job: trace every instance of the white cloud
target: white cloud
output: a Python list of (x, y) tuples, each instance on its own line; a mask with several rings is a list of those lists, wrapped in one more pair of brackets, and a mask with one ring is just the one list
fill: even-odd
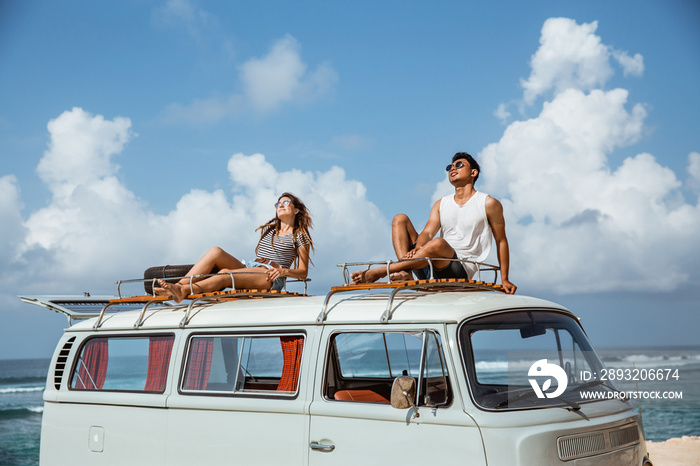
[(496, 116), (501, 122), (505, 124), (507, 119), (510, 118), (511, 114), (507, 109), (507, 105), (503, 103), (502, 102), (494, 112), (494, 116)]
[(644, 63), (642, 55), (638, 53), (631, 57), (625, 51), (613, 50), (613, 56), (623, 68), (623, 72), (624, 76), (632, 75), (633, 76), (642, 76), (644, 69)]
[(690, 190), (696, 193), (700, 193), (700, 153), (696, 152), (691, 152), (688, 157), (688, 164), (687, 171), (689, 175), (687, 186)]
[(697, 181), (700, 181), (700, 153), (696, 152), (692, 152), (688, 158), (688, 171), (692, 178)]
[[(644, 133), (645, 107), (639, 104), (628, 106), (629, 92), (623, 89), (600, 90), (611, 74), (609, 49), (594, 33), (597, 23), (577, 25), (571, 20), (558, 18), (546, 21), (542, 31), (541, 47), (533, 57), (531, 78), (524, 83), (526, 100), (530, 102), (550, 89), (555, 89), (553, 99), (544, 102), (540, 114), (529, 120), (511, 122), (498, 142), (489, 145), (477, 156), (483, 170), (477, 188), (501, 198), (505, 208), (512, 259), (511, 277), (525, 288), (549, 288), (561, 293), (624, 290), (669, 290), (686, 283), (696, 272), (700, 249), (696, 239), (700, 231), (700, 206), (686, 203), (680, 191), (683, 186), (673, 171), (659, 164), (652, 154), (642, 153), (626, 159), (617, 167), (610, 166), (610, 156), (616, 149), (638, 142)], [(641, 55), (631, 59), (625, 54), (616, 55), (628, 73), (641, 73), (643, 66)], [(693, 178), (700, 174), (700, 155), (689, 156), (689, 172)], [(436, 187), (435, 198), (451, 190), (444, 180)]]
[(220, 94), (204, 99), (194, 99), (190, 104), (172, 103), (163, 111), (163, 119), (169, 123), (181, 122), (193, 124), (217, 122), (227, 117), (251, 112), (260, 115), (274, 112), (284, 105), (312, 103), (331, 94), (338, 80), (337, 72), (327, 63), (320, 64), (313, 71), (309, 71), (308, 66), (302, 59), (299, 44), (292, 36), (287, 35), (273, 44), (268, 54), (260, 58), (251, 58), (240, 67), (239, 80), (243, 88), (242, 93), (228, 94)]
[(94, 116), (79, 108), (75, 108), (48, 122), (48, 129), (51, 134), (49, 149), (45, 153), (37, 168), (38, 174), (55, 195), (62, 198), (70, 196), (75, 187), (90, 183), (116, 173), (118, 167), (112, 164), (111, 157), (121, 151), (125, 143), (134, 136), (130, 129), (131, 123), (129, 119), (119, 117), (109, 122), (99, 115)]
[(632, 57), (627, 52), (615, 50), (601, 42), (601, 38), (595, 34), (598, 25), (597, 21), (579, 25), (574, 20), (566, 18), (551, 18), (545, 21), (541, 31), (540, 46), (531, 59), (531, 74), (527, 80), (521, 80), (521, 84), (524, 89), (524, 103), (533, 104), (535, 99), (550, 91), (556, 94), (571, 88), (587, 91), (604, 86), (613, 75), (613, 69), (610, 64), (611, 56), (615, 58), (623, 68), (624, 75), (640, 76), (644, 70), (643, 57), (638, 53)]
[(311, 101), (328, 93), (333, 87), (338, 78), (336, 72), (326, 64), (319, 65), (314, 72), (307, 72), (307, 66), (301, 59), (299, 43), (289, 34), (275, 43), (268, 54), (261, 58), (253, 58), (244, 63), (241, 68), (240, 77), (245, 89), (245, 95), (256, 112), (264, 113), (276, 110), (281, 104), (296, 101)]
[(16, 177), (12, 175), (0, 177), (0, 217), (2, 225), (0, 229), (0, 263), (7, 263), (15, 258), (17, 246), (21, 241), (25, 233), (21, 213), (23, 206), (20, 197), (20, 193)]
[(539, 50), (531, 57), (531, 74), (527, 81), (520, 82), (525, 90), (524, 97), (526, 103), (532, 103), (534, 99), (553, 88), (558, 92), (573, 87), (587, 90), (603, 84), (612, 76), (613, 72), (609, 64), (609, 50), (594, 33), (597, 28), (597, 21), (580, 25), (568, 18), (549, 18), (542, 27)]
[(216, 22), (214, 17), (188, 0), (168, 0), (160, 7), (153, 9), (153, 17), (154, 21), (157, 25), (166, 26), (172, 28), (185, 30), (192, 38), (199, 41), (213, 26)]
[(236, 115), (244, 110), (244, 101), (243, 96), (235, 94), (226, 96), (218, 96), (207, 99), (194, 99), (189, 105), (185, 105), (178, 103), (169, 104), (164, 111), (164, 120), (169, 123), (175, 123), (182, 122), (190, 124), (204, 124), (215, 123), (231, 115)]
[[(240, 258), (252, 260), (258, 234), (253, 230), (274, 215), (273, 204), (282, 191), (291, 191), (307, 203), (316, 225), (313, 231), (317, 252), (313, 258), (316, 266), (311, 273), (313, 288), (322, 290), (342, 279), (340, 271), (333, 270), (339, 259), (354, 260), (384, 256), (387, 245), (378, 246), (375, 238), (390, 238), (388, 222), (367, 198), (365, 188), (360, 182), (346, 179), (344, 169), (335, 166), (326, 172), (278, 171), (261, 154), (232, 156), (227, 166), (233, 186), (232, 192), (193, 190), (182, 197), (168, 214), (162, 215), (152, 212), (114, 176), (117, 170), (111, 159), (121, 152), (129, 133), (129, 120), (121, 118), (107, 120), (100, 115), (92, 116), (79, 108), (63, 114), (49, 124), (50, 147), (39, 164), (45, 180), (54, 195), (48, 206), (31, 213), (25, 222), (20, 216), (21, 202), (16, 180), (12, 176), (0, 178), (0, 222), (13, 228), (3, 228), (3, 263), (0, 274), (4, 280), (22, 280), (25, 293), (72, 293), (85, 291), (113, 292), (113, 280), (138, 277), (148, 266), (193, 262), (211, 246), (218, 245)], [(69, 167), (77, 168), (81, 163), (88, 167), (81, 173), (74, 173)]]

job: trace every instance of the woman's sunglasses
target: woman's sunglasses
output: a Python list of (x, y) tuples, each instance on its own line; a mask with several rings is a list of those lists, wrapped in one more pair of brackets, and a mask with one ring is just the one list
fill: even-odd
[(276, 209), (282, 206), (286, 206), (285, 207), (291, 204), (291, 201), (289, 200), (285, 200), (281, 202), (277, 201), (274, 205)]
[(464, 162), (460, 161), (455, 162), (457, 163), (447, 165), (446, 167), (446, 171), (448, 172), (452, 170), (453, 166), (455, 169), (459, 169), (464, 167), (465, 166)]

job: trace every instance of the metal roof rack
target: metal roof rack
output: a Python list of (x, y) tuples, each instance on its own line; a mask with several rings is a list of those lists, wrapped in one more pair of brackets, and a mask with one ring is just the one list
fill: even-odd
[[(19, 296), (20, 300), (26, 303), (44, 307), (53, 311), (67, 316), (69, 325), (73, 325), (74, 322), (88, 319), (96, 317), (103, 316), (107, 308), (113, 311), (120, 311), (135, 310), (140, 307), (141, 302), (133, 301), (124, 301), (120, 303), (110, 303), (115, 297), (102, 295), (96, 296), (91, 296), (88, 292), (83, 295), (45, 296)], [(160, 305), (165, 306), (171, 306), (165, 300), (161, 300)]]
[[(107, 313), (114, 313), (122, 311), (141, 310), (134, 326), (135, 330), (140, 328), (145, 320), (146, 311), (152, 307), (173, 308), (171, 296), (148, 295), (122, 296), (121, 284), (142, 283), (152, 279), (130, 279), (114, 282), (117, 286), (117, 296), (91, 296), (88, 292), (81, 296), (18, 296), (25, 303), (41, 306), (67, 316), (70, 325), (77, 321), (98, 317), (92, 329), (98, 330), (101, 326)], [(184, 299), (190, 301), (184, 317), (180, 323), (180, 327), (186, 326), (189, 321), (194, 304), (251, 298), (271, 298), (301, 296), (307, 296), (307, 290), (309, 279), (288, 279), (285, 283), (285, 288), (281, 290), (260, 290), (254, 289), (238, 290), (234, 289), (203, 293), (193, 293), (194, 278), (204, 278), (215, 275), (233, 275), (229, 273), (221, 274), (213, 274), (182, 277), (168, 277), (168, 280), (190, 278), (190, 294)], [(292, 292), (285, 290), (287, 282), (294, 283), (303, 283), (304, 289), (303, 293)], [(264, 272), (243, 272), (249, 274), (264, 274)], [(157, 278), (153, 279), (155, 288)]]
[[(190, 293), (184, 299), (189, 301), (185, 314), (179, 325), (182, 329), (189, 323), (191, 312), (195, 305), (201, 303), (252, 298), (271, 298), (301, 296), (307, 296), (307, 287), (310, 279), (287, 279), (283, 290), (266, 290), (250, 289), (238, 290), (234, 289), (202, 293), (195, 293), (193, 287), (196, 278), (205, 278), (218, 275), (229, 275), (234, 285), (236, 272), (205, 274), (177, 277), (168, 277), (167, 281), (178, 280), (185, 278), (189, 279)], [(153, 305), (170, 301), (171, 297), (156, 294), (124, 297), (121, 296), (121, 284), (141, 283), (152, 280), (152, 289), (155, 290), (158, 278), (149, 279), (135, 279), (116, 281), (118, 298), (111, 300), (103, 309), (93, 327), (96, 331), (100, 327), (106, 310), (112, 306), (124, 304), (142, 304), (143, 306), (137, 320), (134, 324), (135, 329), (140, 328), (143, 323), (147, 309)], [(303, 283), (304, 289), (303, 293), (291, 292), (286, 290), (286, 282)], [(262, 275), (266, 272), (237, 272), (240, 273)]]
[[(342, 263), (336, 265), (343, 269), (344, 284), (340, 286), (333, 286), (324, 301), (322, 309), (316, 320), (317, 324), (323, 324), (328, 314), (328, 305), (332, 296), (337, 293), (364, 290), (391, 290), (385, 311), (380, 318), (380, 323), (387, 323), (391, 317), (393, 301), (399, 292), (407, 290), (430, 291), (435, 292), (448, 290), (453, 291), (468, 291), (483, 290), (505, 292), (501, 284), (497, 283), (499, 267), (498, 266), (460, 259), (426, 258), (414, 259), (392, 260), (377, 262), (364, 262)], [(400, 281), (392, 280), (388, 269), (392, 263), (400, 262), (406, 260), (419, 260), (428, 261), (431, 278), (427, 279)], [(463, 263), (473, 263), (477, 265), (477, 280), (451, 278), (447, 279), (435, 279), (433, 262), (438, 260), (457, 261)], [(382, 282), (355, 284), (350, 282), (349, 267), (366, 266), (368, 270), (370, 266), (386, 265), (388, 281)], [(484, 282), (481, 278), (481, 271), (494, 273), (494, 282)]]
[[(196, 283), (194, 279), (201, 279), (219, 275), (227, 275), (231, 277), (233, 284), (235, 275), (243, 273), (245, 274), (262, 275), (266, 273), (262, 271), (260, 272), (232, 272), (224, 273), (204, 274), (181, 276), (162, 278), (144, 278), (121, 280), (116, 281), (117, 289), (117, 296), (122, 299), (121, 286), (124, 284), (145, 283), (144, 282), (152, 281), (152, 285), (151, 289), (154, 290), (158, 284), (157, 282), (161, 279), (172, 283), (175, 280), (181, 280), (185, 278), (189, 279), (190, 290), (190, 294), (195, 295), (193, 285)], [(285, 282), (283, 290), (286, 290), (287, 283), (303, 283), (304, 288), (303, 295), (307, 294), (308, 283), (312, 279), (300, 279), (288, 278)]]

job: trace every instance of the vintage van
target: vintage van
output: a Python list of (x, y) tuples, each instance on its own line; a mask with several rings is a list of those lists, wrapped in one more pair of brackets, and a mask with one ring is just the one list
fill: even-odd
[[(602, 365), (575, 315), (558, 304), (535, 298), (501, 293), (498, 285), (465, 280), (428, 280), (360, 286), (348, 284), (332, 288), (325, 297), (290, 292), (226, 291), (193, 296), (177, 306), (153, 295), (110, 299), (98, 297), (69, 298), (21, 297), (25, 301), (67, 314), (75, 323), (64, 332), (53, 356), (46, 385), (40, 453), (42, 465), (364, 465), (409, 464), (632, 466), (650, 465), (638, 411), (611, 386), (600, 380), (582, 380), (581, 373), (600, 373)], [(600, 399), (583, 398), (584, 391), (602, 394)]]

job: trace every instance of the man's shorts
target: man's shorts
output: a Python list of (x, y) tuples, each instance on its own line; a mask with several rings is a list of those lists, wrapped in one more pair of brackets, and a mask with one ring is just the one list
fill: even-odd
[[(469, 279), (467, 272), (461, 262), (457, 261), (451, 261), (446, 267), (440, 268), (434, 267), (433, 274), (435, 279), (455, 278), (462, 279)], [(411, 270), (416, 278), (416, 279), (421, 280), (430, 278), (430, 267), (429, 265), (423, 268)], [(456, 252), (452, 259), (458, 259)]]

